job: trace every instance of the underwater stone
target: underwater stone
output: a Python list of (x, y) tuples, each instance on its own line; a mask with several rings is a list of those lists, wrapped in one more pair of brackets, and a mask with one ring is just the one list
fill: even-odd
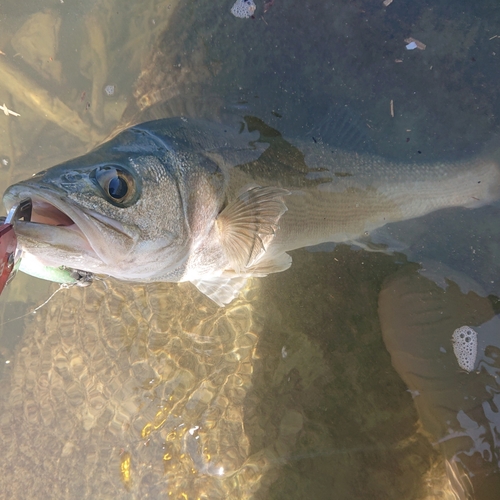
[(253, 0), (237, 0), (231, 9), (231, 13), (236, 17), (241, 18), (248, 18), (252, 16), (256, 10), (256, 6)]
[(462, 326), (454, 331), (452, 336), (453, 348), (458, 363), (461, 368), (470, 373), (474, 369), (477, 353), (477, 333), (470, 326)]

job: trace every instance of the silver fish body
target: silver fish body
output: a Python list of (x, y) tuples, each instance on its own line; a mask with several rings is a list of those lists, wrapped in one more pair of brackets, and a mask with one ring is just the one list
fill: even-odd
[(454, 163), (426, 164), (397, 164), (372, 155), (360, 155), (305, 141), (286, 141), (278, 134), (259, 133), (254, 122), (228, 126), (195, 119), (175, 118), (145, 123), (129, 128), (86, 155), (64, 163), (8, 188), (3, 200), (7, 210), (26, 196), (33, 199), (32, 223), (18, 222), (16, 230), (23, 252), (46, 266), (65, 266), (129, 281), (190, 281), (221, 306), (235, 297), (248, 278), (285, 270), (292, 264), (288, 251), (325, 242), (356, 242), (374, 230), (388, 223), (418, 217), (439, 209), (456, 206), (475, 207), (493, 202), (499, 197), (500, 167), (492, 155)]

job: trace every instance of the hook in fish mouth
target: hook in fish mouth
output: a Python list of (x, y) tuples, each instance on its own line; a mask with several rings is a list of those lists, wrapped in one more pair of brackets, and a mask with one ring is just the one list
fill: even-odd
[(122, 241), (122, 249), (132, 248), (137, 238), (134, 228), (125, 227), (121, 223), (95, 211), (76, 204), (62, 193), (27, 184), (13, 185), (5, 193), (3, 201), (7, 211), (22, 199), (31, 197), (32, 203), (31, 221), (16, 221), (15, 229), (21, 247), (24, 252), (37, 256), (43, 265), (53, 267), (64, 266), (107, 275), (107, 266), (117, 261), (119, 255), (109, 241)]
[[(7, 283), (12, 280), (18, 269), (39, 278), (66, 284), (75, 284), (79, 286), (86, 286), (91, 284), (94, 278), (93, 274), (88, 272), (63, 266), (53, 267), (43, 265), (35, 256), (23, 251), (15, 236), (15, 242), (16, 248), (11, 256), (13, 259), (13, 268), (8, 279)], [(0, 217), (0, 222), (13, 226), (30, 227), (21, 225), (31, 223), (38, 225), (42, 225), (60, 227), (77, 227), (73, 220), (63, 212), (53, 205), (44, 201), (38, 201), (36, 204), (36, 211), (33, 211), (33, 203), (32, 198), (24, 198), (9, 209), (7, 217)], [(33, 213), (35, 221), (31, 221)]]
[(86, 223), (95, 220), (115, 231), (127, 236), (132, 237), (122, 224), (104, 215), (92, 210), (79, 205), (73, 206), (71, 200), (49, 193), (40, 194), (40, 190), (28, 188), (13, 194), (9, 190), (4, 196), (4, 203), (8, 211), (23, 195), (32, 199), (32, 210), (30, 222), (49, 226), (79, 229), (82, 233), (86, 234)]

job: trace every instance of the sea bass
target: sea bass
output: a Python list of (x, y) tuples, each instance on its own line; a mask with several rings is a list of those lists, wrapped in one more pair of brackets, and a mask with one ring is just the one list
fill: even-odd
[(372, 231), (388, 223), (418, 217), (439, 209), (456, 206), (477, 207), (499, 199), (500, 167), (494, 158), (485, 156), (461, 162), (432, 164), (400, 164), (371, 155), (357, 154), (331, 148), (313, 141), (289, 141), (256, 118), (247, 118), (232, 126), (194, 119), (172, 118), (148, 122), (126, 129), (88, 154), (41, 172), (7, 189), (3, 199), (7, 210), (25, 198), (32, 198), (33, 212), (31, 222), (18, 221), (15, 228), (23, 254), (46, 266), (63, 266), (134, 282), (190, 282), (221, 306), (232, 301), (249, 278), (286, 270), (291, 264), (290, 250), (327, 242), (358, 242)]

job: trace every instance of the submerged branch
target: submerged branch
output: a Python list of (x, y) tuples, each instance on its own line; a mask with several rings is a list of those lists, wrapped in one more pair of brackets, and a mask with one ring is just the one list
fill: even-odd
[(17, 99), (21, 101), (38, 113), (42, 117), (55, 123), (63, 129), (75, 136), (85, 143), (94, 143), (98, 141), (99, 135), (88, 125), (82, 121), (78, 114), (67, 106), (58, 98), (51, 95), (48, 91), (32, 80), (4, 58), (0, 58), (0, 86), (5, 88), (8, 91)]

